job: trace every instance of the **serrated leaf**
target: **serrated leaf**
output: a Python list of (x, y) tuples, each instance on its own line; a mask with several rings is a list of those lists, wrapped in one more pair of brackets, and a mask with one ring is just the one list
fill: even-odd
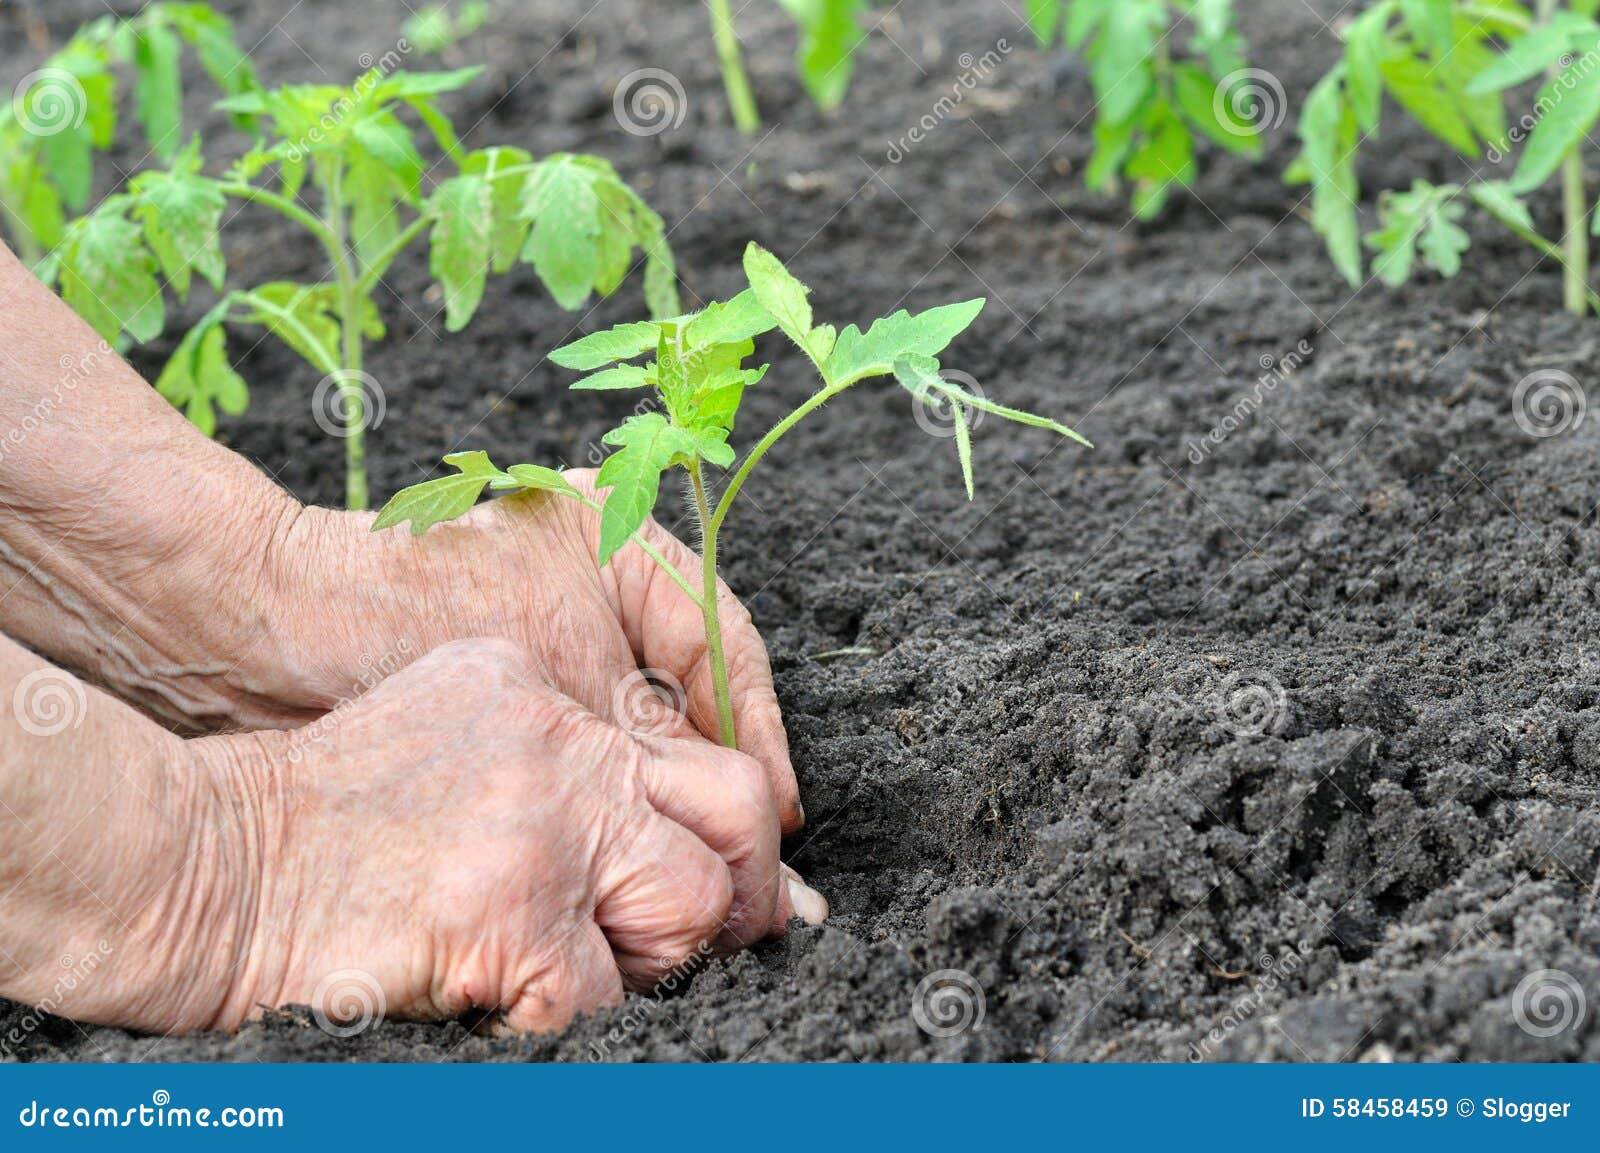
[(496, 175), (508, 169), (521, 168), (531, 163), (531, 154), (519, 148), (495, 147), (469, 153), (462, 162), (462, 174), (484, 176), (490, 184), (493, 222), (491, 234), (492, 266), (495, 273), (503, 274), (512, 268), (521, 252), (530, 224), (520, 216), (522, 192), (527, 178), (526, 172)]
[(940, 306), (915, 315), (903, 310), (874, 322), (864, 335), (854, 324), (839, 333), (832, 353), (825, 363), (824, 370), (830, 381), (837, 382), (893, 373), (896, 362), (913, 355), (935, 357), (974, 322), (986, 303), (983, 298)]
[[(321, 373), (335, 372), (340, 367), (339, 350), (341, 346), (337, 290), (332, 284), (304, 285), (289, 282), (272, 282), (237, 296), (238, 302), (251, 310), (242, 319), (265, 327)], [(369, 300), (364, 305), (363, 329), (368, 336), (375, 330), (381, 336), (381, 324), (376, 315), (376, 310)]]
[(61, 252), (60, 281), (64, 300), (107, 341), (115, 341), (124, 330), (138, 343), (154, 339), (164, 327), (165, 312), (160, 283), (156, 278), (157, 262), (144, 243), (140, 228), (121, 214), (125, 205), (109, 200), (99, 211), (75, 222)]
[(174, 405), (183, 408), (188, 419), (207, 436), (215, 435), (217, 408), (232, 416), (242, 415), (248, 405), (249, 395), (246, 383), (227, 359), (225, 333), (219, 316), (214, 315), (201, 322), (185, 336), (156, 381), (157, 391)]
[(214, 181), (198, 175), (199, 145), (197, 137), (168, 172), (146, 172), (135, 178), (129, 187), (137, 199), (135, 214), (143, 225), (144, 237), (180, 299), (187, 299), (192, 272), (197, 272), (220, 292), (227, 272), (218, 229), (228, 202)]
[(437, 524), (460, 518), (472, 509), (485, 487), (493, 481), (510, 478), (494, 466), (485, 452), (476, 451), (446, 455), (444, 463), (457, 470), (455, 474), (437, 478), (407, 487), (394, 495), (380, 511), (372, 526), (372, 531), (379, 531), (410, 520), (412, 536), (417, 536)]
[(747, 288), (725, 302), (713, 302), (687, 320), (684, 331), (685, 339), (693, 346), (707, 346), (742, 342), (771, 331), (777, 323), (762, 305), (756, 293)]
[(575, 497), (579, 496), (578, 492), (559, 470), (528, 464), (517, 464), (509, 467), (505, 472), (514, 484), (510, 486), (498, 481), (494, 482), (494, 488), (512, 487), (528, 491), (544, 491)]
[(596, 479), (597, 487), (609, 489), (602, 512), (598, 562), (603, 566), (643, 524), (653, 510), (658, 495), (661, 475), (670, 465), (674, 457), (694, 453), (695, 445), (689, 434), (673, 426), (660, 413), (650, 412), (631, 417), (621, 426), (604, 435), (604, 442), (619, 448), (602, 463)]
[(569, 310), (580, 309), (591, 296), (598, 269), (596, 239), (601, 229), (600, 202), (594, 188), (592, 175), (566, 158), (552, 158), (540, 163), (528, 177), (521, 216), (534, 222), (521, 256), (533, 267), (557, 303)]
[(656, 348), (661, 335), (660, 325), (647, 322), (634, 322), (616, 326), (611, 329), (589, 335), (557, 349), (550, 354), (549, 359), (558, 365), (576, 371), (590, 371), (621, 360), (627, 360)]
[(430, 271), (443, 290), (446, 306), (446, 329), (451, 332), (460, 331), (470, 320), (481, 302), (491, 262), (493, 214), (490, 182), (482, 176), (462, 174), (438, 185), (430, 201), (434, 222), (430, 237)]
[(1464, 155), (1473, 156), (1478, 150), (1477, 138), (1469, 122), (1457, 106), (1451, 92), (1440, 82), (1436, 67), (1410, 56), (1386, 58), (1380, 68), (1386, 88), (1401, 106), (1429, 132)]

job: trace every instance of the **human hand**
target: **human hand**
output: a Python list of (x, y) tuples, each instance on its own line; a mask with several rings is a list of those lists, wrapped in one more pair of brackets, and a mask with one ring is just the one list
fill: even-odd
[[(207, 738), (188, 744), (242, 826), (218, 872), (237, 879), (237, 892), (207, 895), (209, 910), (248, 910), (215, 1026), (234, 1028), (263, 1005), (310, 1004), (338, 1020), (344, 993), (365, 1013), (379, 1003), (392, 1018), (449, 1018), (473, 1009), (497, 1011), (511, 1030), (555, 1030), (580, 1013), (619, 1001), (625, 986), (646, 990), (692, 958), (742, 948), (783, 927), (794, 908), (778, 859), (777, 803), (768, 774), (754, 759), (697, 738), (634, 737), (551, 687), (546, 669), (523, 648), (505, 641), (463, 641), (438, 648), (349, 705), (302, 730)], [(818, 921), (827, 909), (812, 893), (800, 910)]]
[[(635, 545), (624, 549), (603, 569), (596, 562), (598, 515), (576, 502), (533, 492), (484, 503), (465, 519), (414, 538), (402, 530), (372, 534), (370, 514), (307, 509), (275, 530), (272, 614), (279, 622), (272, 639), (243, 654), (236, 677), (252, 689), (238, 719), (253, 726), (298, 724), (359, 694), (375, 681), (440, 644), (468, 637), (499, 637), (515, 641), (536, 654), (554, 687), (601, 717), (644, 732), (716, 737), (718, 724), (700, 609)], [(799, 830), (804, 819), (764, 644), (748, 613), (724, 585), (720, 603), (739, 748), (765, 765), (776, 794), (785, 835)], [(697, 572), (700, 562), (689, 548), (651, 520), (645, 529), (653, 545), (682, 571)], [(663, 715), (641, 668), (682, 686), (682, 716)], [(567, 472), (574, 485), (592, 491), (593, 472)]]

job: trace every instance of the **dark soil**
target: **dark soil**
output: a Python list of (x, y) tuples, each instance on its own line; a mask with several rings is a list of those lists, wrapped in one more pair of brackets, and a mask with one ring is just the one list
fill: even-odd
[[(1089, 143), (1087, 90), (1077, 63), (1035, 50), (1007, 3), (933, 0), (895, 7), (868, 45), (844, 117), (825, 118), (806, 103), (788, 63), (794, 36), (776, 4), (758, 0), (741, 16), (771, 134), (751, 143), (729, 127), (698, 4), (499, 2), (493, 28), (458, 49), (451, 63), (488, 59), (491, 74), (451, 105), (472, 140), (609, 155), (667, 217), (692, 301), (733, 290), (745, 240), (768, 244), (815, 286), (819, 315), (843, 322), (985, 293), (991, 307), (946, 360), (996, 397), (1062, 416), (1098, 443), (1093, 453), (991, 422), (977, 429), (978, 501), (965, 502), (952, 443), (921, 433), (902, 392), (864, 389), (800, 428), (776, 454), (728, 536), (727, 570), (768, 637), (810, 821), (788, 856), (833, 903), (831, 924), (711, 967), (679, 998), (636, 1002), (552, 1037), (491, 1041), (458, 1026), (383, 1025), (343, 1042), (289, 1012), (230, 1037), (161, 1040), (52, 1021), (23, 1050), (32, 1059), (714, 1059), (1600, 1059), (1600, 628), (1596, 600), (1599, 421), (1537, 439), (1513, 421), (1513, 386), (1541, 367), (1589, 374), (1600, 326), (1562, 315), (1557, 273), (1483, 221), (1461, 277), (1351, 294), (1334, 275), (1280, 172), (1292, 154), (1292, 111), (1260, 167), (1210, 154), (1198, 189), (1148, 226), (1081, 187)], [(448, 337), (420, 256), (391, 276), (390, 341), (370, 356), (390, 407), (372, 445), (378, 494), (417, 480), (447, 450), (479, 446), (507, 458), (580, 463), (628, 402), (565, 392), (570, 376), (541, 359), (574, 328), (525, 271), (495, 283), (469, 331)], [(269, 342), (243, 357), (256, 402), (223, 436), (304, 498), (337, 501), (339, 448), (316, 430), (305, 366)], [(269, 77), (348, 79), (360, 53), (389, 50), (402, 4), (229, 3)], [(1282, 80), (1293, 107), (1336, 56), (1335, 0), (1245, 2), (1254, 62)], [(653, 140), (620, 132), (610, 106), (617, 78), (647, 65), (675, 69), (691, 97), (685, 126)], [(1368, 187), (1468, 176), (1466, 164), (1394, 117), (1363, 164)], [(1562, 969), (1587, 990), (1590, 1010), (1573, 1028), (1539, 1039), (1515, 1023), (1512, 991), (1531, 970)], [(971, 975), (986, 1004), (979, 1027), (936, 1039), (912, 1019), (918, 981), (947, 968)], [(291, 235), (249, 212), (231, 228), (234, 262), (262, 279), (307, 273)], [(1013, 50), (963, 107), (894, 165), (887, 150), (1002, 38)], [(810, 384), (786, 369), (750, 397), (747, 429), (769, 424)], [(580, 322), (590, 330), (640, 313), (633, 283)], [(29, 59), (7, 27), (3, 77), (13, 84)], [(50, 4), (54, 33), (100, 5)], [(1244, 405), (1222, 444), (1199, 444)], [(1264, 364), (1299, 368), (1263, 389)]]

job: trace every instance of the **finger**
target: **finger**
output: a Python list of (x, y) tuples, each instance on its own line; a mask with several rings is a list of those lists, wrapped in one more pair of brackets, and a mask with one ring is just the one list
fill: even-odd
[(703, 840), (675, 822), (652, 811), (637, 834), (609, 847), (607, 858), (602, 861), (595, 918), (618, 956), (651, 958), (668, 968), (713, 945), (720, 937), (734, 898), (734, 883), (727, 865)]
[[(702, 611), (640, 548), (628, 548), (614, 557), (622, 624), (642, 666), (663, 671), (682, 685), (688, 716), (700, 733), (721, 744), (721, 729)], [(763, 764), (777, 798), (783, 834), (790, 835), (804, 826), (804, 816), (766, 648), (748, 612), (720, 580), (718, 606), (738, 749)], [(648, 521), (644, 530), (652, 545), (681, 572), (696, 573), (701, 565), (698, 556), (654, 521)]]
[(596, 922), (586, 920), (569, 931), (548, 957), (540, 958), (531, 968), (531, 975), (523, 978), (512, 1001), (505, 1007), (497, 1032), (556, 1032), (566, 1027), (576, 1015), (619, 1003), (623, 1000), (623, 978), (609, 943)]
[(786, 887), (779, 878), (779, 833), (776, 802), (764, 767), (746, 754), (698, 740), (652, 742), (640, 769), (647, 797), (656, 810), (696, 835), (725, 861), (733, 880), (734, 894), (727, 921), (716, 945), (724, 951), (745, 948), (766, 936), (775, 923), (787, 924), (786, 913), (779, 921), (778, 904), (788, 900)]

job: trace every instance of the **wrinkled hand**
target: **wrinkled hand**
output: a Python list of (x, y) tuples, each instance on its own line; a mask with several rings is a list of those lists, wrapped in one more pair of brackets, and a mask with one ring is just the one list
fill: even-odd
[(436, 649), (351, 704), (303, 730), (209, 738), (189, 743), (240, 820), (246, 850), (220, 872), (244, 878), (243, 891), (205, 903), (212, 909), (253, 909), (217, 1025), (232, 1028), (265, 1005), (311, 1004), (334, 1022), (383, 1010), (390, 1017), (430, 1019), (489, 1009), (515, 1030), (559, 1029), (575, 1014), (619, 1001), (625, 986), (646, 990), (692, 959), (741, 948), (782, 929), (797, 903), (810, 920), (820, 920), (826, 908), (808, 889), (791, 894), (778, 859), (777, 801), (767, 772), (752, 758), (696, 738), (637, 737), (600, 718), (549, 684), (549, 670), (509, 641), (462, 641)]
[[(638, 546), (626, 547), (603, 569), (597, 563), (598, 516), (576, 501), (533, 492), (481, 504), (469, 517), (414, 538), (403, 528), (372, 534), (371, 515), (308, 508), (283, 530), (274, 545), (285, 635), (240, 666), (256, 702), (247, 724), (296, 725), (357, 695), (387, 674), (445, 642), (472, 637), (509, 638), (534, 653), (554, 687), (599, 716), (634, 731), (716, 739), (717, 717), (700, 611)], [(739, 748), (767, 768), (785, 835), (799, 830), (804, 819), (765, 647), (745, 608), (724, 585), (720, 603)], [(652, 520), (645, 527), (653, 545), (693, 580), (700, 558)], [(683, 717), (663, 716), (643, 669), (682, 692)], [(593, 472), (568, 472), (573, 484), (592, 489)]]

